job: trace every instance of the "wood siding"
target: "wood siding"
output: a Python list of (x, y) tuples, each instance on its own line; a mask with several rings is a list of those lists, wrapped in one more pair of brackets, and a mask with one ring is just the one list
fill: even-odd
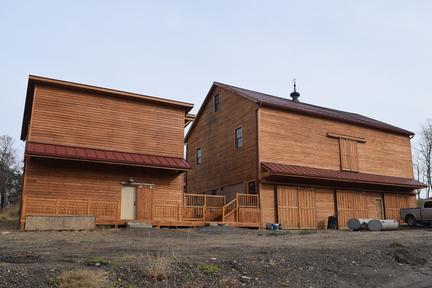
[(23, 193), (23, 197), (71, 200), (98, 201), (116, 202), (120, 203), (121, 199), (122, 182), (131, 177), (137, 182), (155, 184), (154, 188), (150, 189), (146, 186), (138, 187), (137, 192), (137, 220), (148, 219), (151, 213), (148, 201), (150, 197), (154, 205), (162, 204), (166, 205), (179, 206), (183, 203), (182, 195), (183, 181), (183, 176), (178, 174), (173, 171), (160, 171), (153, 169), (140, 168), (136, 167), (119, 166), (60, 160), (48, 159), (35, 159), (30, 158), (26, 163), (26, 185)]
[(260, 161), (264, 161), (336, 170), (340, 170), (341, 165), (338, 139), (326, 135), (330, 132), (365, 138), (366, 143), (357, 143), (359, 172), (413, 178), (410, 141), (408, 136), (403, 136), (339, 122), (263, 107), (259, 111), (259, 136)]
[(180, 109), (117, 97), (109, 97), (101, 95), (38, 85), (35, 90), (32, 117), (27, 141), (119, 151), (176, 157), (183, 157), (183, 143), (185, 111)]
[[(408, 207), (415, 207), (415, 195), (371, 192), (367, 192), (348, 190), (337, 190), (320, 188), (277, 185), (277, 200), (275, 205), (274, 192), (274, 185), (266, 184), (262, 184), (260, 200), (261, 202), (261, 227), (265, 227), (265, 223), (278, 223), (282, 224), (283, 229), (327, 229), (328, 217), (338, 215), (339, 229), (347, 229), (347, 222), (350, 218), (379, 219), (381, 211), (377, 204), (377, 199), (380, 199), (385, 207), (385, 219), (396, 219), (400, 221), (399, 217), (400, 209)], [(335, 201), (335, 192), (336, 194), (336, 204)]]
[(261, 219), (261, 228), (265, 228), (267, 223), (277, 223), (277, 217), (275, 201), (276, 201), (275, 194), (274, 186), (269, 184), (262, 184), (260, 190), (260, 197)]
[[(192, 171), (187, 173), (187, 193), (200, 193), (244, 182), (243, 191), (235, 191), (239, 193), (246, 192), (246, 182), (256, 179), (257, 170), (256, 123), (256, 108), (255, 104), (233, 93), (220, 88), (217, 88), (204, 106), (202, 113), (196, 120), (193, 130), (190, 135), (187, 142), (187, 160), (192, 166)], [(242, 127), (243, 137), (242, 147), (237, 149), (235, 146), (235, 129)], [(220, 96), (220, 112), (214, 112), (213, 96), (217, 94)], [(202, 163), (197, 166), (195, 152), (197, 148), (201, 148), (202, 154)]]

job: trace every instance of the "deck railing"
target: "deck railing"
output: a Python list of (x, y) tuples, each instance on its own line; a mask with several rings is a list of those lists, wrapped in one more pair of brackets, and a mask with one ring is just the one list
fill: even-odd
[(96, 201), (88, 199), (82, 200), (69, 199), (47, 198), (25, 197), (23, 199), (23, 214), (27, 216), (53, 216), (51, 215), (60, 216), (81, 215), (96, 216), (96, 222), (100, 222), (100, 220), (114, 220), (118, 219), (120, 211), (119, 203), (114, 201)]
[(238, 205), (240, 207), (259, 207), (259, 204), (258, 195), (254, 194), (245, 194), (237, 193)]

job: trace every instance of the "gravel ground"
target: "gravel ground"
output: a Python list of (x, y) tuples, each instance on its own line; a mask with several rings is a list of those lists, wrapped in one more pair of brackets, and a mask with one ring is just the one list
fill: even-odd
[[(104, 229), (88, 232), (19, 232), (8, 227), (0, 230), (0, 287), (56, 287), (56, 279), (62, 272), (76, 269), (103, 270), (109, 274), (110, 287), (323, 287), (432, 287), (432, 251), (432, 229), (405, 229), (387, 232), (311, 231), (282, 231), (278, 232), (222, 227), (207, 227), (199, 229), (150, 229), (136, 228)], [(158, 274), (151, 274), (156, 269)]]

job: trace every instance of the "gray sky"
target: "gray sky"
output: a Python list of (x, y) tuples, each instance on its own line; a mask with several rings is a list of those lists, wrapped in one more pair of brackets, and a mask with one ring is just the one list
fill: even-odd
[(420, 126), (431, 114), (432, 23), (432, 1), (346, 1), (220, 1), (15, 1), (1, 1), (0, 15), (0, 134), (8, 133), (18, 140), (20, 132), (28, 74), (32, 74), (191, 102), (195, 104), (194, 113), (198, 109), (212, 82), (218, 81), (280, 96), (288, 96), (292, 89), (291, 78), (297, 78), (300, 101), (363, 114), (418, 133)]

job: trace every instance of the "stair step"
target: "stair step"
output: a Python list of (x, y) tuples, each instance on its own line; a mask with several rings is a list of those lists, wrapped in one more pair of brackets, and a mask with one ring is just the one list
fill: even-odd
[(153, 225), (149, 224), (145, 222), (128, 222), (127, 225), (128, 228), (153, 228)]

